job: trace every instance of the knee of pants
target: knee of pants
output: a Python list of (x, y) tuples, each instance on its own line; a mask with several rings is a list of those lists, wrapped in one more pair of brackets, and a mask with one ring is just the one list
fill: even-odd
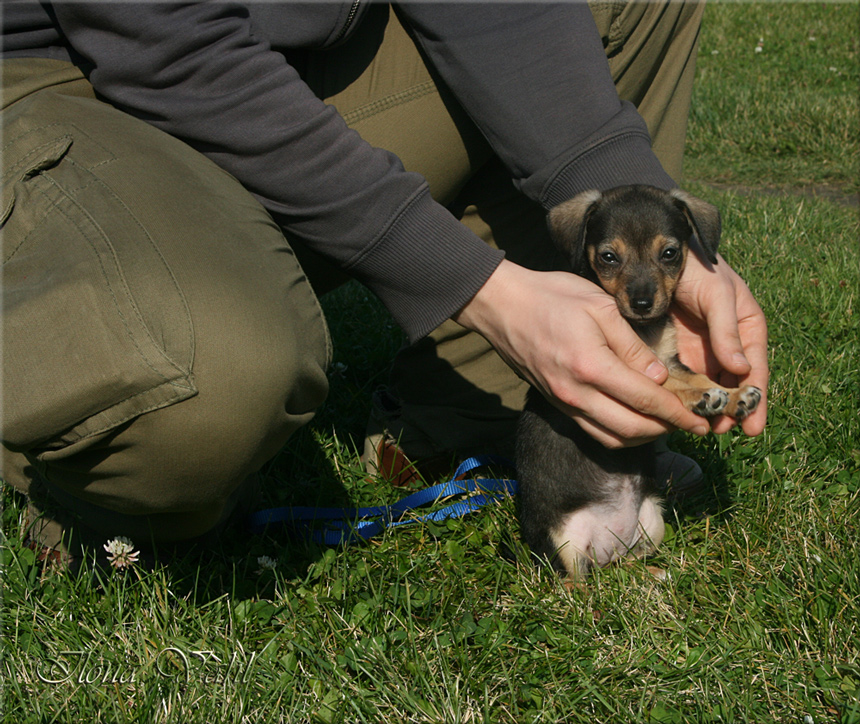
[[(283, 330), (260, 330), (225, 342), (199, 343), (204, 355), (196, 360), (194, 377), (198, 392), (195, 396), (138, 416), (110, 430), (65, 445), (55, 442), (13, 457), (19, 466), (32, 464), (31, 470), (6, 470), (7, 475), (22, 477), (37, 470), (60, 507), (73, 511), (84, 526), (107, 535), (133, 534), (167, 542), (201, 535), (220, 522), (240, 500), (235, 498), (246, 479), (280, 451), (294, 431), (310, 420), (327, 393), (327, 382), (319, 350), (299, 348), (305, 340), (295, 339), (286, 345)], [(267, 350), (258, 344), (263, 335), (273, 340), (273, 348)]]
[(134, 516), (186, 516), (198, 528), (219, 515), (233, 491), (282, 446), (291, 433), (310, 418), (326, 395), (329, 340), (321, 309), (291, 248), (266, 211), (237, 182), (188, 146), (95, 100), (37, 94), (12, 107), (5, 135), (7, 160), (30, 157), (33, 142), (54, 155), (34, 173), (22, 175), (10, 188), (15, 200), (4, 225), (4, 445), (41, 472), (50, 485), (94, 506)]
[[(56, 439), (27, 452), (26, 458), (54, 489), (60, 489), (74, 498), (106, 510), (133, 516), (159, 516), (172, 522), (173, 530), (155, 530), (156, 537), (173, 539), (201, 534), (220, 520), (231, 497), (244, 481), (280, 450), (295, 430), (310, 420), (328, 392), (323, 353), (295, 335), (256, 324), (254, 330), (228, 339), (198, 335), (198, 354), (192, 371), (198, 394), (175, 403), (137, 416), (107, 431), (84, 437), (67, 445)], [(212, 315), (223, 321), (228, 316), (213, 308)], [(95, 519), (89, 524), (102, 527)]]

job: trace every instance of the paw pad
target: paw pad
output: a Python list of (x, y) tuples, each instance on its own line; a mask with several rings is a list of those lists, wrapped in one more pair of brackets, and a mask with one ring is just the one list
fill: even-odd
[(725, 408), (729, 400), (729, 396), (725, 391), (718, 388), (713, 388), (703, 392), (700, 400), (695, 406), (695, 412), (703, 416), (709, 417), (720, 414)]
[(742, 421), (757, 408), (762, 396), (761, 390), (753, 386), (747, 386), (738, 391), (734, 416), (736, 420)]

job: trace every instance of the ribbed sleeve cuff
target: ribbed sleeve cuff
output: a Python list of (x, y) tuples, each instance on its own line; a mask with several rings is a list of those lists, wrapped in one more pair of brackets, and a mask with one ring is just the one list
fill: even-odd
[(557, 164), (552, 171), (543, 170), (522, 182), (520, 188), (525, 194), (535, 199), (546, 209), (550, 209), (583, 191), (593, 189), (604, 191), (619, 186), (631, 184), (645, 184), (665, 189), (672, 189), (677, 185), (665, 171), (651, 148), (651, 140), (644, 122), (630, 103), (622, 102), (622, 109), (612, 123), (619, 129), (600, 132), (572, 151)]
[(650, 147), (650, 141), (647, 136), (629, 135), (615, 138), (588, 152), (576, 159), (553, 178), (541, 195), (540, 202), (547, 210), (588, 189), (607, 190), (614, 187), (631, 184), (645, 184), (669, 190), (677, 185), (663, 169)]
[(417, 341), (458, 311), (478, 292), (503, 259), (504, 253), (489, 246), (467, 229), (443, 207), (433, 201), (425, 185), (404, 204), (375, 244), (349, 263), (346, 270), (373, 290), (406, 333), (410, 342)]

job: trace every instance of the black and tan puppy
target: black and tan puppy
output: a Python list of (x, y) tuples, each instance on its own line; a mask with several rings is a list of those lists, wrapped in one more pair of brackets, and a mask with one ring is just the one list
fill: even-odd
[[(687, 257), (690, 240), (697, 237), (708, 260), (715, 265), (721, 227), (718, 209), (679, 190), (667, 192), (647, 186), (627, 186), (605, 192), (587, 191), (550, 211), (549, 222), (552, 238), (569, 260), (572, 271), (595, 282), (615, 297), (619, 311), (668, 368), (669, 378), (665, 385), (692, 411), (708, 417), (724, 414), (741, 421), (757, 407), (762, 394), (755, 386), (728, 390), (686, 367), (678, 358), (673, 325), (668, 310)], [(517, 444), (517, 465), (520, 482), (521, 527), (523, 538), (536, 555), (548, 558), (558, 571), (579, 582), (593, 565), (600, 567), (628, 556), (642, 556), (656, 549), (664, 535), (661, 503), (655, 484), (655, 452), (652, 444), (615, 450), (603, 447), (532, 388), (520, 421)]]

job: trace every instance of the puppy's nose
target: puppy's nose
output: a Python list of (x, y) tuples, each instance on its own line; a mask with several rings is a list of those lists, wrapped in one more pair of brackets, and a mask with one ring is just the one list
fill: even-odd
[(653, 306), (653, 297), (636, 297), (630, 299), (631, 308), (636, 312), (641, 313), (645, 313), (651, 310)]

